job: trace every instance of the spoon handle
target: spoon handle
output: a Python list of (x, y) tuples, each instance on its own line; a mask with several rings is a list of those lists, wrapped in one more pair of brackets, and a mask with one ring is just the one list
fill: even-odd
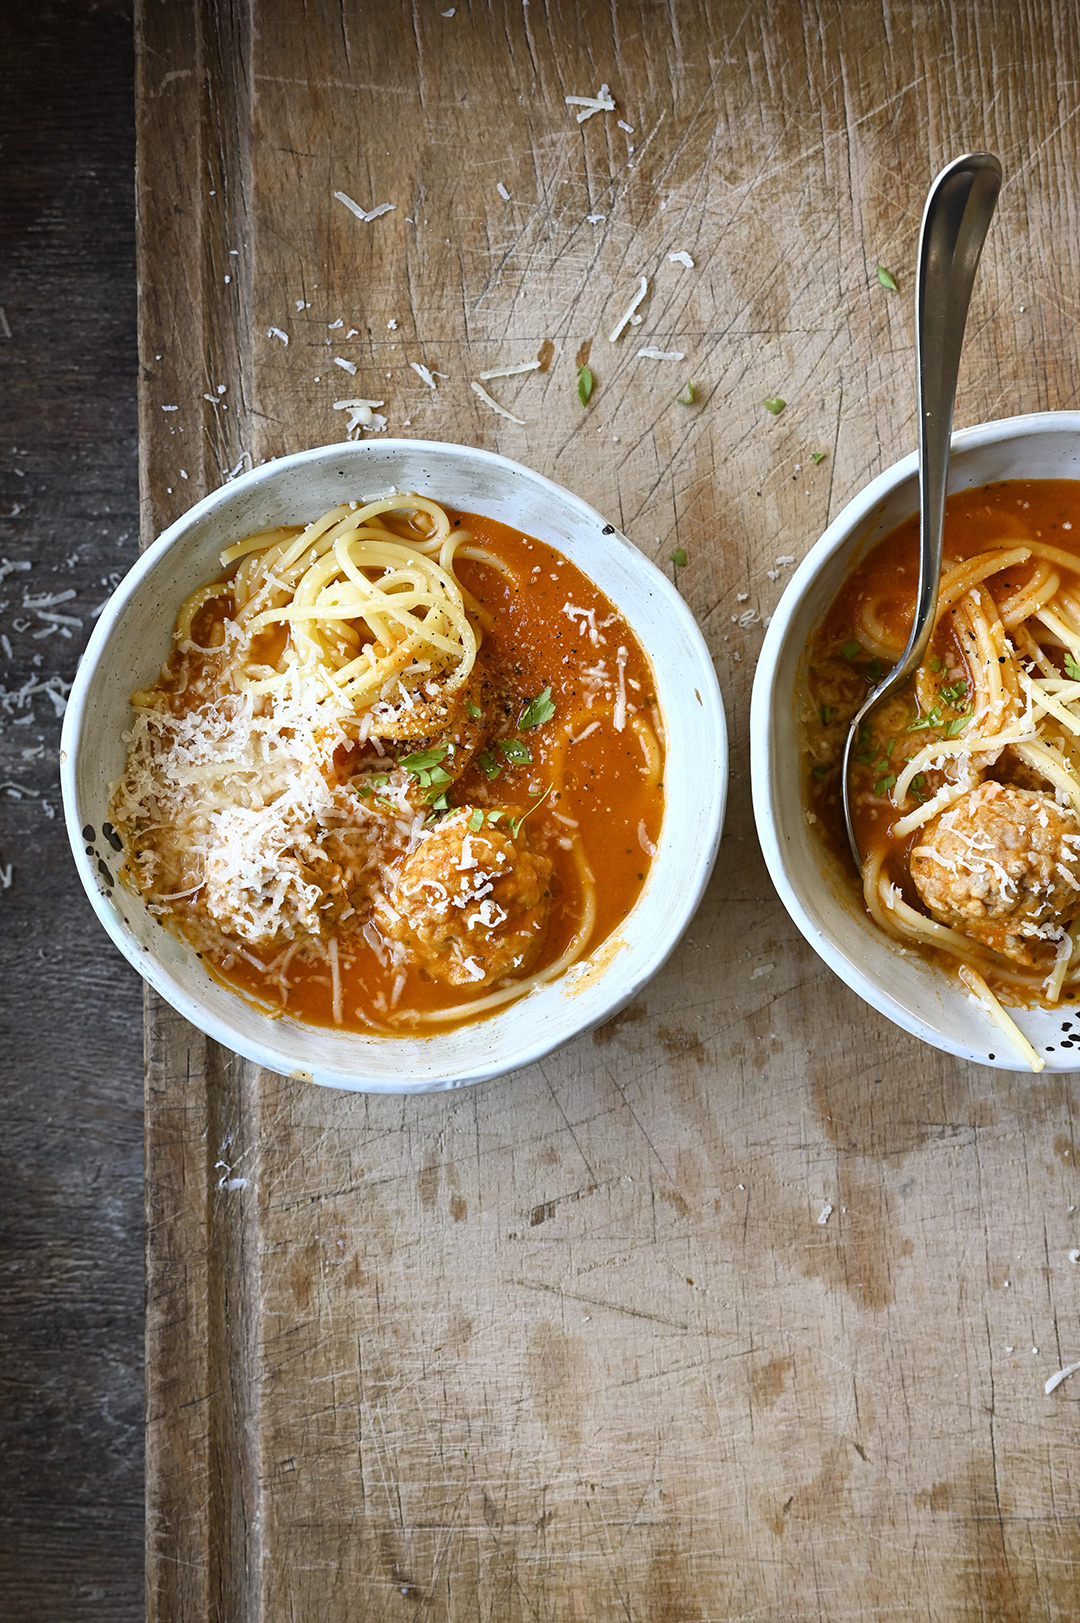
[(915, 295), (919, 426), (920, 524), (920, 571), (916, 609), (910, 638), (896, 669), (909, 673), (921, 659), (933, 630), (941, 569), (946, 488), (957, 377), (965, 326), (976, 270), (1002, 182), (1001, 164), (993, 154), (980, 151), (954, 160), (937, 176), (928, 194), (921, 225)]

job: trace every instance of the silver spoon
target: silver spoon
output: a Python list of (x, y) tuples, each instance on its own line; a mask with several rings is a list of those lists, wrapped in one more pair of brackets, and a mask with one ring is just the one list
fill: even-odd
[(993, 215), (1002, 180), (1001, 162), (991, 153), (977, 152), (954, 160), (934, 179), (925, 204), (920, 233), (915, 301), (919, 423), (920, 550), (918, 596), (909, 640), (896, 665), (871, 691), (850, 724), (842, 762), (842, 795), (849, 844), (858, 870), (862, 861), (852, 822), (849, 775), (854, 742), (866, 717), (880, 702), (903, 686), (918, 667), (935, 624), (941, 571), (944, 511), (957, 374), (970, 297), (982, 247)]

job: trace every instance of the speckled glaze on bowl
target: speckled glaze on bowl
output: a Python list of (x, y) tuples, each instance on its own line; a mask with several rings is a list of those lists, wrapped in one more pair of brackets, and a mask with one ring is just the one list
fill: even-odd
[[(1026, 1070), (1026, 1066), (954, 976), (884, 935), (867, 917), (835, 860), (827, 854), (807, 821), (797, 724), (799, 695), (806, 687), (809, 641), (849, 572), (881, 537), (918, 510), (917, 457), (913, 454), (886, 470), (849, 503), (805, 558), (789, 582), (766, 634), (754, 682), (751, 711), (751, 762), (754, 810), (759, 839), (773, 882), (792, 920), (822, 959), (869, 1004), (914, 1036), (961, 1058), (1007, 1070)], [(948, 492), (1010, 479), (1080, 479), (1080, 412), (1019, 417), (976, 426), (953, 436)], [(1045, 1062), (1047, 1071), (1071, 1071), (1079, 1066), (1075, 1052), (1061, 1051), (1062, 1021), (1077, 1019), (1077, 1006), (1009, 1011)]]
[[(271, 1070), (357, 1091), (411, 1093), (463, 1085), (522, 1067), (610, 1017), (658, 971), (687, 926), (711, 873), (722, 827), (728, 770), (724, 711), (710, 655), (687, 606), (660, 572), (585, 502), (538, 474), (493, 453), (449, 444), (387, 439), (317, 448), (266, 464), (207, 497), (167, 530), (131, 570), (101, 615), (80, 665), (67, 709), (61, 747), (61, 777), (69, 836), (86, 893), (111, 938), (146, 980), (186, 1018), (218, 1041)], [(614, 935), (562, 977), (483, 1021), (434, 1037), (384, 1038), (307, 1026), (288, 1018), (272, 1019), (210, 977), (192, 949), (162, 928), (138, 898), (113, 881), (118, 859), (105, 831), (110, 786), (122, 771), (130, 692), (154, 679), (170, 645), (176, 613), (189, 591), (220, 572), (219, 553), (229, 542), (276, 524), (307, 522), (340, 501), (376, 495), (391, 488), (412, 490), (507, 523), (548, 541), (581, 568), (620, 609), (652, 661), (667, 736), (666, 809), (657, 853), (640, 901)]]

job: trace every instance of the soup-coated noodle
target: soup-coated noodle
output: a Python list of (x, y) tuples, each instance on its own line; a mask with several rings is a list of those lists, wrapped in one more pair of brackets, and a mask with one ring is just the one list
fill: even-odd
[[(854, 824), (863, 859), (862, 884), (866, 908), (881, 929), (952, 967), (1035, 1070), (1043, 1064), (1001, 1005), (1059, 1004), (1080, 994), (1080, 484), (1072, 481), (1011, 481), (957, 494), (947, 504), (942, 582), (934, 633), (912, 684), (871, 713), (856, 742), (852, 779)], [(918, 575), (916, 517), (882, 540), (846, 582), (812, 641), (805, 725), (809, 802), (816, 825), (842, 859), (847, 861), (839, 767), (849, 722), (867, 694), (902, 651), (910, 629)]]
[(156, 685), (135, 694), (126, 768), (113, 791), (110, 814), (125, 844), (125, 881), (225, 979), (266, 1008), (317, 1024), (393, 1034), (426, 1033), (486, 1014), (561, 973), (612, 933), (639, 897), (659, 835), (662, 812), (662, 730), (648, 661), (626, 623), (602, 593), (553, 548), (483, 517), (449, 513), (429, 498), (404, 495), (338, 507), (313, 523), (249, 536), (222, 554), (227, 576), (197, 590), (181, 608), (169, 658)]

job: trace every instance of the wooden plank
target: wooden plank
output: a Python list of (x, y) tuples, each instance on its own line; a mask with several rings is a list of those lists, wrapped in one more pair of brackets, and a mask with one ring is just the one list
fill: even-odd
[[(861, 484), (914, 444), (910, 293), (919, 213), (929, 176), (949, 155), (984, 142), (1002, 155), (1008, 182), (976, 290), (957, 421), (1077, 403), (1077, 20), (1073, 7), (738, 5), (336, 6), (144, 1), (140, 25), (140, 208), (143, 470), (147, 536), (235, 466), (343, 435), (337, 397), (383, 397), (392, 432), (492, 445), (581, 491), (662, 564), (684, 546), (679, 582), (714, 649), (733, 725), (732, 805), (716, 878), (684, 944), (642, 998), (608, 1027), (515, 1077), (457, 1095), (417, 1100), (339, 1097), (249, 1070), (150, 1006), (150, 1616), (631, 1619), (1068, 1618), (1077, 1594), (1076, 1392), (1041, 1385), (1080, 1345), (1071, 1079), (1033, 1081), (954, 1063), (870, 1015), (805, 949), (773, 896), (753, 838), (745, 757), (749, 685), (761, 631), (790, 567)], [(547, 345), (548, 371), (492, 387), (524, 428), (487, 414), (467, 385), (481, 368), (530, 358)], [(579, 125), (565, 101), (604, 82), (619, 106)], [(640, 328), (607, 341), (641, 274), (651, 281)], [(587, 349), (598, 387), (585, 413), (575, 395), (575, 363)], [(685, 351), (685, 365), (637, 358), (643, 344)], [(395, 210), (365, 223), (332, 195)], [(687, 375), (700, 387), (691, 411), (672, 400)], [(879, 261), (897, 275), (900, 297), (877, 283)], [(410, 363), (446, 373), (430, 391)], [(219, 1162), (249, 1182), (227, 1190)]]
[[(71, 863), (57, 780), (62, 704), (97, 609), (137, 554), (134, 245), (134, 52), (129, 5), (117, 0), (89, 8), (75, 0), (54, 0), (49, 6), (0, 8), (0, 142), (4, 171), (0, 242), (0, 559), (20, 566), (0, 583), (0, 1049), (5, 1170), (0, 1189), (3, 1289), (0, 1295), (0, 1459), (0, 1610), (6, 1623), (128, 1623), (142, 1615), (142, 1138), (140, 981), (103, 935)], [(69, 617), (61, 629), (24, 605), (26, 597)]]

